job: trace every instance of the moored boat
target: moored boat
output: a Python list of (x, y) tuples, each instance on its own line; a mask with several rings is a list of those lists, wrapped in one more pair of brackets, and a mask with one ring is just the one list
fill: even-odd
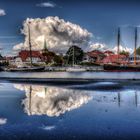
[(7, 71), (18, 72), (37, 72), (45, 70), (45, 66), (34, 66), (32, 59), (32, 49), (31, 38), (30, 27), (30, 23), (32, 22), (29, 22), (28, 25), (29, 40), (29, 44), (30, 56), (30, 65), (28, 66), (22, 67), (10, 68), (6, 69)]
[(20, 68), (12, 68), (8, 69), (8, 71), (15, 72), (38, 72), (46, 70), (45, 69), (45, 67), (22, 67)]
[(73, 67), (69, 67), (65, 70), (68, 72), (82, 72), (87, 71), (85, 68), (77, 66)]
[(118, 28), (117, 44), (118, 48), (117, 52), (118, 56), (118, 63), (116, 64), (104, 64), (103, 67), (105, 71), (113, 71), (111, 72), (115, 71), (126, 72), (124, 71), (129, 72), (127, 71), (134, 72), (139, 71), (140, 73), (140, 65), (136, 65), (137, 61), (136, 63), (136, 55), (137, 41), (137, 35), (138, 31), (137, 30), (137, 26), (135, 29), (135, 40), (134, 55), (134, 64), (130, 64), (122, 65), (119, 59), (119, 55), (120, 53), (119, 49), (120, 45), (120, 28)]
[(138, 72), (139, 71), (140, 73), (140, 66), (135, 65), (137, 66), (133, 65), (117, 65), (109, 64), (105, 64), (103, 67), (105, 71), (109, 71), (114, 72), (112, 71), (117, 72)]
[(79, 65), (75, 65), (75, 51), (73, 46), (73, 55), (72, 59), (73, 57), (72, 62), (72, 66), (67, 68), (66, 69), (67, 72), (82, 72), (87, 71), (85, 67)]

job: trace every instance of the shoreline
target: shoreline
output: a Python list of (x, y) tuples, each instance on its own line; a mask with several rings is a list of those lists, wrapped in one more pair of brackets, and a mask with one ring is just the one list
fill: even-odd
[(128, 82), (130, 81), (135, 82), (133, 81), (139, 82), (140, 80), (140, 79), (95, 79), (79, 78), (29, 78), (25, 77), (27, 78), (19, 77), (0, 77), (0, 81), (13, 82), (29, 83), (42, 83), (46, 84), (44, 83), (51, 84), (85, 84), (97, 82), (103, 82), (101, 81), (106, 82)]
[(20, 82), (31, 82), (54, 83), (69, 83), (85, 83), (99, 81), (129, 81), (127, 80), (134, 81), (140, 81), (140, 72), (131, 72), (133, 73), (127, 72), (107, 72), (29, 72), (25, 73), (19, 72), (0, 72), (0, 80)]

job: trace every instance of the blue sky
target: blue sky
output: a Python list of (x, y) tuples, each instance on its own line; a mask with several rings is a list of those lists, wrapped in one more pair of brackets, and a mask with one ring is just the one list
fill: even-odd
[(133, 47), (134, 41), (134, 33), (133, 28), (125, 27), (129, 25), (134, 26), (140, 25), (140, 2), (135, 0), (131, 1), (123, 0), (125, 1), (118, 0), (114, 1), (108, 0), (70, 0), (54, 0), (50, 1), (44, 0), (0, 0), (0, 9), (4, 10), (6, 15), (0, 17), (0, 46), (3, 47), (3, 51), (5, 54), (12, 50), (13, 45), (18, 43), (23, 42), (24, 38), (20, 33), (20, 29), (22, 28), (22, 24), (24, 20), (28, 17), (32, 18), (36, 18), (38, 17), (43, 18), (49, 16), (58, 16), (61, 18), (76, 24), (78, 24), (82, 27), (87, 29), (89, 32), (93, 33), (92, 41), (95, 42), (105, 43), (107, 46), (111, 47), (115, 45), (116, 41), (116, 35), (117, 27), (120, 26), (122, 27), (123, 40), (123, 44), (128, 47)]

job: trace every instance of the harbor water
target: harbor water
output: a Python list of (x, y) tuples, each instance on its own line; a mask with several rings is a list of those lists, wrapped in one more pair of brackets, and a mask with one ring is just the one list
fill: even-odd
[(140, 87), (140, 81), (133, 81), (121, 82), (117, 81), (111, 82), (103, 81), (85, 84), (74, 84), (52, 85), (42, 85), (42, 83), (34, 84), (17, 83), (13, 83), (1, 81), (0, 86), (0, 139), (15, 140), (19, 139), (26, 140), (30, 139), (37, 140), (74, 140), (72, 139), (80, 140), (89, 139), (93, 140), (102, 139), (113, 139), (118, 140), (131, 139), (140, 139)]
[(19, 78), (35, 78), (39, 79), (44, 78), (64, 78), (66, 79), (71, 78), (75, 78), (79, 79), (77, 78), (86, 79), (132, 79), (130, 80), (136, 79), (140, 79), (140, 72), (0, 72), (0, 77), (2, 78), (4, 77), (9, 78), (13, 78), (11, 77), (16, 78), (14, 77)]

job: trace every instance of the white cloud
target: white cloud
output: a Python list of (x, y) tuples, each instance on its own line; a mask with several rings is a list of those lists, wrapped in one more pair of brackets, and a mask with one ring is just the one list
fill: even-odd
[(90, 45), (87, 49), (87, 51), (98, 50), (103, 51), (107, 50), (107, 48), (105, 44), (101, 43), (94, 43)]
[(0, 118), (0, 125), (3, 125), (7, 123), (7, 119), (5, 118)]
[(56, 4), (52, 2), (42, 2), (44, 3), (40, 3), (35, 6), (42, 7), (48, 7), (52, 8), (56, 7)]
[(22, 50), (24, 48), (24, 44), (22, 43), (20, 43), (14, 46), (13, 47), (14, 50), (17, 51)]
[(32, 90), (31, 95), (30, 97), (30, 85), (21, 85), (17, 84), (13, 86), (21, 90), (25, 90), (26, 94), (26, 98), (24, 99), (23, 99), (22, 103), (24, 106), (24, 111), (29, 115), (46, 115), (50, 117), (60, 116), (61, 114), (65, 114), (65, 113), (78, 108), (89, 102), (92, 98), (93, 97), (86, 92), (88, 91), (77, 91), (69, 89), (65, 89), (54, 87), (50, 87), (36, 86), (32, 86)]
[[(131, 55), (133, 53), (133, 49), (131, 48), (125, 47), (120, 45), (119, 50), (122, 51), (126, 51), (130, 53)], [(115, 53), (117, 53), (118, 47), (116, 46), (111, 50)]]
[[(97, 50), (104, 51), (109, 50), (115, 52), (113, 53), (117, 53), (117, 51), (118, 47), (116, 46), (113, 48), (109, 47), (111, 48), (107, 47), (107, 45), (102, 43), (92, 43), (87, 49), (87, 51)], [(130, 53), (130, 54), (133, 53), (133, 49), (131, 48), (125, 47), (120, 45), (120, 51), (126, 51)]]
[(14, 50), (19, 49), (29, 49), (28, 44), (28, 26), (27, 26), (30, 20), (31, 24), (30, 26), (31, 28), (31, 37), (32, 49), (35, 50), (39, 50), (43, 49), (44, 41), (44, 37), (47, 43), (48, 49), (51, 49), (52, 51), (63, 52), (67, 51), (70, 46), (73, 45), (77, 45), (82, 48), (87, 47), (87, 46), (92, 35), (93, 34), (89, 33), (86, 29), (84, 29), (78, 25), (72, 23), (59, 18), (60, 17), (48, 17), (43, 19), (38, 18), (34, 19), (30, 18), (27, 18), (26, 21), (24, 21), (22, 32), (25, 36), (25, 40), (23, 44), (23, 46), (21, 43), (17, 45), (14, 48)]
[(5, 16), (6, 14), (5, 10), (4, 9), (0, 9), (0, 16)]

